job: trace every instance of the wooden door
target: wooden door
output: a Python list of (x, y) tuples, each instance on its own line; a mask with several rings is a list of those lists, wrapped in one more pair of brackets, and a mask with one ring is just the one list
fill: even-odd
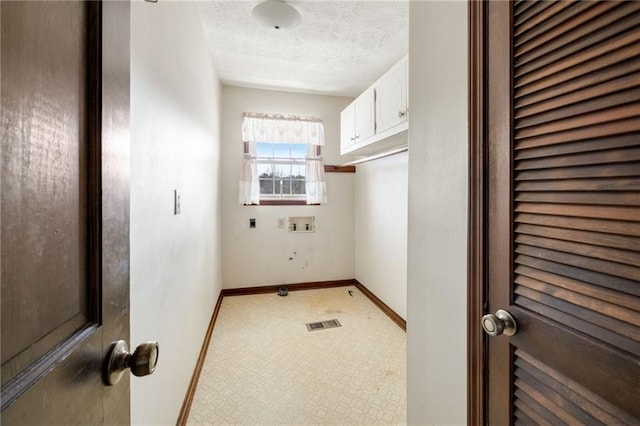
[(124, 424), (129, 422), (129, 378), (110, 388), (103, 385), (103, 364), (113, 340), (129, 339), (129, 197), (129, 3), (122, 2), (1, 1), (0, 5), (2, 169), (1, 179), (1, 308), (2, 408), (0, 419), (3, 424)]
[(516, 335), (487, 338), (488, 366), (485, 419), (490, 424), (640, 424), (640, 2), (574, 2), (519, 1), (487, 3), (486, 136), (488, 142), (486, 231), (488, 304), (484, 313), (505, 309), (512, 314), (520, 327)]

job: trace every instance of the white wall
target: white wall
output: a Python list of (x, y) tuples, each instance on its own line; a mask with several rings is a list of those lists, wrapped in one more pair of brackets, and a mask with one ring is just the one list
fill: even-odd
[(357, 165), (355, 192), (355, 278), (402, 317), (406, 319), (407, 295), (407, 235), (408, 155), (405, 153)]
[(408, 424), (466, 424), (466, 317), (468, 132), (467, 101), (467, 3), (462, 1), (410, 2), (410, 108), (411, 114), (409, 168), (408, 303)]
[[(354, 278), (354, 234), (353, 215), (354, 207), (354, 174), (336, 173), (327, 173), (328, 204), (320, 206), (243, 206), (238, 203), (238, 186), (243, 148), (241, 134), (242, 112), (270, 113), (315, 116), (323, 120), (325, 128), (325, 145), (323, 155), (326, 164), (340, 163), (339, 146), (340, 111), (352, 100), (347, 98), (232, 87), (222, 87), (222, 244), (224, 248), (222, 257), (223, 287), (228, 288), (346, 279)], [(305, 234), (289, 234), (286, 229), (277, 229), (277, 219), (291, 216), (316, 216), (316, 232)], [(249, 218), (256, 218), (256, 229), (249, 229)]]
[[(175, 424), (221, 287), (219, 141), (220, 87), (206, 45), (196, 4), (192, 2), (164, 2), (152, 3), (137, 1), (131, 3), (131, 130), (132, 150), (131, 175), (131, 342), (133, 346), (147, 340), (158, 340), (161, 346), (157, 371), (149, 377), (131, 379), (131, 420), (133, 424)], [(173, 215), (173, 189), (182, 191), (182, 214)]]

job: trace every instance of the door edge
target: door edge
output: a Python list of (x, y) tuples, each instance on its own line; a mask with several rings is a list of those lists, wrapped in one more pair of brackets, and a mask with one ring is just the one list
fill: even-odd
[(484, 0), (468, 0), (468, 23), (469, 29), (468, 52), (469, 74), (468, 87), (469, 153), (468, 212), (468, 265), (467, 290), (468, 294), (467, 311), (467, 424), (472, 425), (483, 425), (486, 417), (485, 394), (486, 351), (484, 337), (480, 323), (480, 319), (484, 312), (485, 288), (485, 193), (486, 182), (484, 166), (486, 162), (485, 111), (484, 99), (485, 89), (485, 54), (486, 50), (485, 27), (486, 9)]

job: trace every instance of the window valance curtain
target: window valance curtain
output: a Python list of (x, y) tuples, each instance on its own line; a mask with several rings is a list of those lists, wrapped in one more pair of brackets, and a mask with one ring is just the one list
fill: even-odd
[(239, 203), (245, 205), (260, 204), (260, 187), (257, 169), (256, 142), (287, 143), (303, 143), (307, 144), (305, 183), (307, 204), (327, 204), (326, 183), (322, 158), (318, 154), (317, 146), (324, 146), (324, 126), (320, 119), (314, 118), (268, 114), (245, 113), (242, 125), (242, 139), (244, 147), (244, 153), (242, 167), (242, 174), (239, 184)]
[(312, 145), (324, 145), (324, 127), (321, 119), (292, 116), (287, 116), (271, 114), (265, 114), (245, 113), (242, 128), (242, 138), (244, 142), (298, 143), (304, 143)]

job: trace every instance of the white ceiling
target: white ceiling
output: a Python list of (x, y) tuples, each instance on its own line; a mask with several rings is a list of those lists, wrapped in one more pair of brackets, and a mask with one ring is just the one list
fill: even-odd
[(287, 2), (297, 9), (302, 17), (301, 26), (289, 31), (262, 28), (251, 19), (251, 11), (260, 1), (214, 0), (199, 2), (199, 7), (210, 50), (222, 84), (229, 85), (354, 97), (358, 95), (408, 52), (408, 27), (409, 5), (407, 0), (384, 1), (324, 0), (292, 0)]

